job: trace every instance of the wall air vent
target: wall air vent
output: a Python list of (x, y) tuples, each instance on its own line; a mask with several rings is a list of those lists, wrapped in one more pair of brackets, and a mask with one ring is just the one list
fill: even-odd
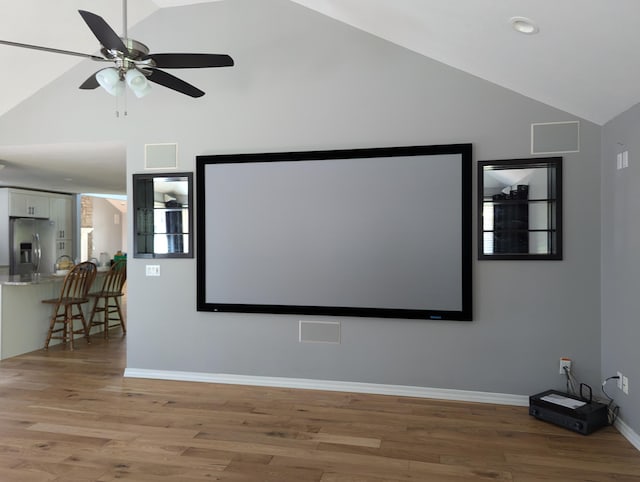
[(580, 137), (579, 136), (579, 121), (568, 121), (564, 122), (531, 123), (531, 155), (544, 154), (554, 154), (579, 152)]
[(340, 344), (340, 331), (341, 327), (340, 322), (318, 321), (307, 321), (299, 320), (299, 342), (304, 343), (329, 343)]
[(163, 144), (145, 144), (145, 169), (173, 169), (177, 168), (177, 144), (173, 143), (165, 143)]

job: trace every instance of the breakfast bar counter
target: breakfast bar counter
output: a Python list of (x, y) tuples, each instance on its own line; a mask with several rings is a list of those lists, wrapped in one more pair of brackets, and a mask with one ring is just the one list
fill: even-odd
[[(48, 275), (33, 276), (18, 275), (0, 275), (0, 360), (43, 348), (48, 329), (52, 309), (51, 305), (42, 303), (43, 299), (57, 298), (60, 293), (64, 276)], [(94, 288), (102, 284), (101, 272), (94, 282)], [(52, 340), (51, 345), (61, 342), (59, 340)]]

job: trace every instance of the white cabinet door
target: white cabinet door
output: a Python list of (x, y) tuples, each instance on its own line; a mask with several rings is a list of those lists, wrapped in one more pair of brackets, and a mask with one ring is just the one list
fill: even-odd
[(64, 255), (69, 256), (69, 258), (73, 259), (73, 245), (71, 239), (65, 239), (63, 240), (56, 240), (56, 260)]
[(50, 219), (55, 222), (56, 230), (56, 260), (61, 256), (66, 255), (73, 259), (73, 241), (72, 204), (72, 198), (69, 196), (52, 196), (50, 199)]
[(72, 230), (72, 201), (70, 197), (52, 197), (50, 200), (50, 219), (56, 223), (56, 239), (70, 239), (73, 237)]
[(31, 216), (29, 206), (28, 195), (12, 192), (11, 191), (9, 200), (10, 202), (10, 207), (9, 212), (10, 216), (14, 216), (25, 217)]
[(48, 196), (35, 193), (11, 191), (10, 194), (10, 216), (19, 217), (49, 218), (50, 212), (49, 200)]
[[(5, 267), (8, 275), (8, 267), (10, 262), (9, 249), (10, 240), (9, 235), (9, 229), (10, 225), (9, 218), (10, 214), (9, 191), (7, 188), (0, 188), (0, 267)], [(1, 270), (5, 268), (0, 268)]]

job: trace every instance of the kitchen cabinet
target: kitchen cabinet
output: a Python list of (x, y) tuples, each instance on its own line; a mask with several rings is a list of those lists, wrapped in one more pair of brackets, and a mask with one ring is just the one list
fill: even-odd
[(63, 240), (56, 240), (56, 259), (58, 259), (62, 256), (65, 255), (72, 259), (73, 259), (73, 241), (70, 239)]
[(73, 258), (73, 205), (71, 196), (65, 195), (53, 195), (49, 198), (50, 210), (50, 219), (55, 222), (56, 228), (56, 259), (64, 255)]
[(49, 196), (45, 193), (39, 193), (27, 191), (13, 190), (9, 190), (9, 205), (10, 203), (9, 215), (13, 217), (49, 218), (50, 214)]
[(10, 259), (9, 253), (9, 234), (10, 230), (9, 203), (9, 193), (7, 188), (0, 188), (0, 271), (6, 272), (8, 275)]
[(7, 267), (10, 261), (9, 248), (10, 225), (9, 221), (11, 217), (18, 217), (52, 219), (56, 224), (56, 260), (59, 256), (67, 255), (73, 258), (74, 250), (73, 196), (65, 194), (9, 188), (0, 188), (0, 267)]
[(72, 239), (72, 200), (70, 196), (66, 196), (62, 197), (50, 197), (50, 219), (56, 223), (56, 239)]

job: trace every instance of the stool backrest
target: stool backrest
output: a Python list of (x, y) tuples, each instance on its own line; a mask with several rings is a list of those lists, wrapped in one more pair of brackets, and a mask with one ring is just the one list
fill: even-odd
[(86, 298), (90, 288), (96, 276), (97, 268), (95, 264), (91, 262), (83, 262), (74, 266), (65, 277), (63, 283), (60, 298)]
[(126, 260), (118, 260), (112, 264), (111, 268), (107, 273), (103, 284), (102, 293), (121, 293), (127, 277)]

